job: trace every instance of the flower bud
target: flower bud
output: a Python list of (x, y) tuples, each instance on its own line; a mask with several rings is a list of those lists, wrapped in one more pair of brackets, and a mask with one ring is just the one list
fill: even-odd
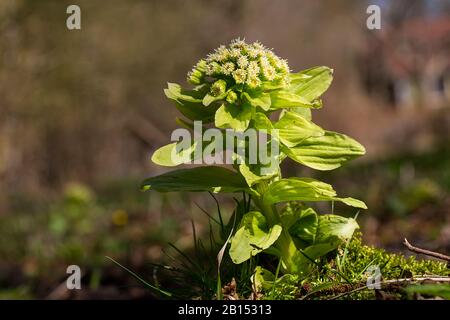
[(192, 84), (197, 85), (201, 84), (203, 81), (205, 75), (206, 67), (206, 61), (204, 60), (200, 60), (192, 70), (192, 71), (188, 73), (187, 81)]
[(227, 94), (226, 101), (231, 104), (232, 104), (236, 102), (238, 97), (237, 98), (237, 94), (233, 91), (231, 91)]
[(210, 91), (212, 96), (216, 97), (222, 95), (226, 92), (226, 82), (223, 80), (218, 80), (212, 84)]

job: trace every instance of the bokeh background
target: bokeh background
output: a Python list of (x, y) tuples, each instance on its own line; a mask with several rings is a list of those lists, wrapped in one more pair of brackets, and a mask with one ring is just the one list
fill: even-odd
[[(448, 253), (450, 246), (450, 0), (352, 1), (348, 0), (300, 1), (239, 0), (99, 1), (1, 0), (0, 5), (0, 298), (147, 298), (153, 295), (104, 256), (111, 256), (153, 283), (159, 279), (153, 263), (165, 263), (170, 252), (169, 242), (188, 252), (192, 246), (192, 222), (199, 236), (208, 232), (207, 217), (200, 208), (215, 214), (215, 203), (209, 195), (141, 193), (139, 187), (141, 179), (165, 171), (149, 162), (152, 151), (168, 142), (175, 123), (176, 110), (164, 96), (163, 89), (168, 81), (182, 83), (194, 63), (219, 45), (238, 37), (251, 41), (258, 40), (289, 61), (291, 69), (297, 71), (318, 65), (331, 66), (335, 72), (334, 82), (324, 97), (324, 108), (313, 113), (314, 120), (327, 129), (343, 132), (359, 140), (367, 149), (366, 156), (336, 171), (318, 173), (288, 163), (284, 169), (290, 174), (309, 175), (334, 184), (339, 193), (362, 198), (370, 207), (358, 217), (366, 243), (402, 252), (401, 240), (406, 237), (415, 244)], [(77, 263), (83, 270), (83, 290), (71, 292), (65, 291), (66, 266)], [(70, 3), (81, 6), (81, 30), (69, 31), (66, 27), (66, 8)], [(381, 8), (382, 30), (367, 30), (368, 4), (378, 4)], [(230, 213), (232, 200), (221, 196), (225, 216)]]

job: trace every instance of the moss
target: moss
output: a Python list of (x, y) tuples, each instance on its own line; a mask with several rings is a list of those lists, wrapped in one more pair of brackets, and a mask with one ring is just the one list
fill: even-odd
[[(368, 275), (366, 271), (371, 266), (378, 266), (382, 276), (381, 280), (405, 278), (429, 275), (449, 276), (450, 272), (445, 263), (434, 260), (420, 259), (412, 256), (406, 257), (400, 254), (390, 253), (385, 250), (363, 244), (359, 232), (352, 239), (346, 249), (342, 248), (319, 263), (309, 276), (302, 278), (290, 275), (282, 277), (276, 282), (276, 286), (267, 292), (263, 292), (263, 299), (291, 300), (300, 298), (313, 299), (327, 299), (343, 293), (347, 293), (357, 288), (363, 287), (366, 283)], [(342, 299), (375, 299), (375, 291), (368, 289), (355, 291), (354, 293), (342, 295)], [(392, 298), (404, 298), (401, 287), (397, 285), (391, 291)]]
[(419, 259), (413, 256), (407, 257), (400, 254), (389, 253), (383, 249), (376, 248), (362, 244), (360, 235), (356, 235), (350, 243), (348, 248), (346, 269), (352, 274), (360, 272), (369, 264), (380, 266), (380, 270), (384, 279), (391, 279), (425, 275), (438, 275), (445, 276), (450, 274), (450, 272), (445, 263), (434, 260), (424, 259)]

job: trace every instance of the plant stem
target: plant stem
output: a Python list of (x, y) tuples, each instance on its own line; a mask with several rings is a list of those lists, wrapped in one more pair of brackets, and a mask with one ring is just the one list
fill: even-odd
[[(287, 229), (284, 228), (281, 218), (277, 210), (275, 205), (268, 205), (264, 203), (262, 197), (255, 199), (254, 197), (254, 201), (266, 218), (270, 226), (277, 224), (281, 225), (283, 228), (281, 233), (275, 244), (275, 245), (279, 250), (281, 254), (281, 263), (283, 270), (289, 273), (299, 273), (298, 267), (294, 260), (297, 254), (298, 250)], [(262, 182), (257, 185), (258, 192), (262, 195), (264, 194), (268, 186), (267, 182)]]

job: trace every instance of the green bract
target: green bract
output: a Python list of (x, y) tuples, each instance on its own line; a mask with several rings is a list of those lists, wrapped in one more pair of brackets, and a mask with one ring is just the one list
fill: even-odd
[[(221, 166), (202, 166), (174, 171), (145, 180), (143, 186), (144, 190), (202, 192), (245, 192), (253, 202), (245, 206), (248, 212), (237, 214), (229, 252), (233, 262), (239, 264), (258, 254), (271, 254), (280, 257), (282, 269), (285, 273), (306, 274), (314, 260), (336, 249), (351, 237), (358, 225), (355, 220), (332, 214), (321, 215), (306, 205), (320, 201), (337, 201), (356, 208), (367, 209), (366, 205), (360, 200), (339, 196), (331, 185), (311, 178), (283, 178), (280, 168), (281, 162), (288, 157), (300, 164), (318, 170), (331, 170), (339, 167), (346, 162), (365, 153), (364, 147), (356, 141), (343, 134), (327, 131), (312, 122), (311, 110), (323, 106), (320, 98), (332, 82), (332, 69), (323, 66), (312, 68), (296, 73), (290, 72), (287, 62), (259, 43), (248, 44), (241, 40), (235, 40), (228, 46), (221, 46), (206, 58), (199, 61), (188, 75), (188, 82), (194, 87), (184, 88), (177, 84), (169, 83), (165, 93), (186, 119), (177, 119), (178, 123), (200, 135), (205, 134), (203, 141), (191, 141), (184, 145), (179, 140), (157, 149), (152, 158), (154, 163), (164, 166), (176, 166), (189, 163), (205, 163), (204, 154), (208, 152), (216, 157), (223, 150), (232, 154), (228, 169)], [(267, 141), (258, 140), (258, 152), (265, 151), (271, 161), (252, 161), (255, 151), (245, 139), (230, 149), (226, 141), (236, 133), (250, 137), (254, 131), (266, 134)], [(212, 122), (216, 130), (206, 138), (206, 130)], [(200, 127), (196, 127), (195, 121), (202, 121)]]

